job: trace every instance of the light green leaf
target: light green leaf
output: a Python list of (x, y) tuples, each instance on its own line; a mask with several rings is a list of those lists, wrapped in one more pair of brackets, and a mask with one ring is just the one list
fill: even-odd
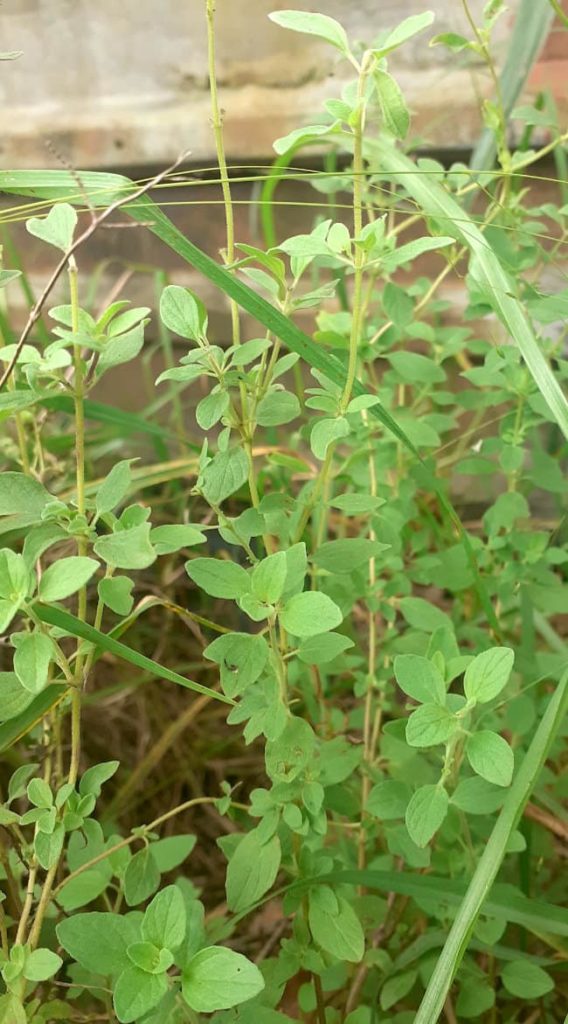
[(211, 596), (218, 598), (236, 599), (250, 591), (250, 577), (244, 568), (237, 563), (221, 559), (198, 557), (185, 563), (186, 572), (199, 588)]
[(306, 12), (294, 10), (284, 10), (270, 13), (268, 17), (275, 23), (284, 28), (303, 33), (314, 35), (325, 40), (342, 52), (345, 56), (349, 55), (349, 43), (344, 29), (335, 19), (323, 14)]
[(206, 536), (201, 530), (194, 526), (182, 524), (175, 524), (155, 527), (150, 531), (150, 540), (158, 555), (174, 553), (185, 547), (191, 547), (206, 541)]
[(214, 505), (218, 505), (238, 490), (248, 480), (248, 463), (246, 455), (243, 449), (240, 447), (217, 453), (203, 472), (203, 493), (207, 501)]
[(412, 796), (406, 810), (405, 820), (408, 831), (412, 840), (421, 848), (425, 847), (444, 821), (449, 805), (448, 795), (443, 787), (436, 785), (429, 784), (420, 787)]
[(237, 696), (258, 679), (267, 663), (269, 652), (268, 644), (264, 638), (257, 634), (232, 633), (216, 638), (203, 652), (205, 657), (217, 663), (220, 667), (220, 673), (221, 683), (226, 694), (231, 697)]
[(81, 796), (89, 795), (100, 796), (102, 785), (111, 778), (112, 778), (118, 769), (120, 762), (117, 760), (112, 760), (107, 762), (96, 764), (87, 769), (82, 775), (79, 786), (79, 792)]
[(413, 987), (418, 975), (416, 970), (409, 970), (395, 975), (386, 979), (381, 989), (380, 996), (380, 1005), (383, 1010), (388, 1010), (407, 995)]
[(401, 90), (394, 78), (385, 70), (377, 68), (373, 71), (373, 75), (384, 127), (397, 138), (402, 139), (406, 137), (410, 126), (410, 115)]
[(76, 914), (61, 921), (56, 927), (58, 940), (71, 957), (87, 971), (104, 976), (114, 976), (130, 966), (126, 951), (128, 946), (140, 939), (139, 925), (135, 924), (131, 917), (110, 913), (92, 913)]
[(365, 947), (364, 934), (361, 924), (351, 905), (342, 896), (336, 896), (332, 890), (326, 887), (311, 890), (309, 900), (309, 927), (315, 942), (323, 949), (339, 960), (345, 960), (352, 963), (358, 963), (362, 959)]
[(146, 973), (155, 975), (164, 974), (172, 965), (174, 961), (174, 957), (170, 950), (165, 948), (161, 948), (148, 941), (143, 941), (132, 944), (127, 950), (127, 955), (132, 964)]
[(107, 513), (116, 508), (128, 493), (132, 478), (130, 467), (133, 460), (123, 460), (116, 463), (98, 489), (96, 496), (96, 510), (99, 515)]
[(437, 237), (425, 237), (414, 240), (399, 247), (392, 252), (385, 255), (383, 262), (384, 269), (389, 273), (393, 272), (395, 269), (408, 263), (427, 252), (439, 250), (455, 243), (455, 239), (450, 236), (439, 236)]
[(217, 1010), (228, 1009), (252, 998), (262, 991), (265, 985), (261, 972), (252, 962), (240, 954), (222, 947), (208, 947), (199, 951), (190, 961), (182, 974), (182, 994), (188, 1005), (197, 1013), (211, 1013)]
[(467, 667), (464, 679), (464, 691), (467, 699), (479, 703), (485, 703), (491, 701), (500, 693), (507, 683), (512, 670), (514, 659), (514, 653), (510, 648), (502, 647), (497, 647), (484, 652), (476, 657)]
[(357, 538), (347, 538), (324, 542), (317, 548), (312, 557), (315, 564), (322, 569), (332, 573), (349, 573), (368, 566), (371, 559), (385, 550), (389, 546), (367, 538), (361, 537)]
[(149, 567), (156, 560), (157, 554), (150, 541), (151, 524), (147, 522), (125, 529), (118, 529), (113, 533), (101, 537), (94, 543), (94, 553), (110, 566), (123, 569), (140, 569)]
[(266, 427), (286, 424), (298, 417), (301, 411), (300, 405), (296, 395), (287, 391), (272, 391), (261, 400), (257, 408), (256, 419), (258, 424)]
[(370, 791), (365, 810), (380, 820), (386, 821), (404, 818), (411, 793), (410, 788), (406, 783), (390, 779), (386, 779), (377, 783)]
[(253, 830), (243, 837), (229, 861), (226, 878), (227, 903), (230, 910), (234, 912), (245, 910), (263, 896), (272, 886), (276, 878), (281, 863), (281, 847), (277, 835), (262, 843), (257, 830)]
[(185, 906), (181, 890), (174, 885), (170, 885), (159, 892), (153, 899), (146, 910), (142, 924), (142, 935), (147, 942), (152, 943), (159, 948), (164, 947), (169, 950), (176, 949), (184, 940), (186, 925), (186, 915)]
[(435, 14), (431, 11), (425, 11), (425, 12), (405, 18), (399, 25), (388, 34), (386, 38), (377, 49), (373, 50), (374, 55), (379, 59), (384, 57), (393, 50), (397, 48), (432, 24), (435, 19)]
[(99, 563), (92, 558), (81, 556), (72, 556), (58, 560), (49, 566), (42, 575), (38, 590), (38, 595), (41, 601), (47, 602), (60, 601), (72, 595), (85, 586), (99, 567)]
[(49, 666), (54, 654), (54, 647), (52, 639), (37, 629), (19, 641), (14, 654), (14, 670), (23, 687), (32, 694), (37, 694), (43, 690), (48, 683)]
[(384, 354), (385, 357), (397, 373), (405, 382), (422, 387), (427, 384), (441, 383), (447, 378), (444, 370), (431, 359), (421, 354), (408, 351), (397, 351)]
[(525, 958), (508, 962), (501, 971), (501, 979), (506, 990), (512, 995), (518, 998), (534, 1000), (539, 999), (554, 989), (554, 982), (552, 978), (547, 972), (537, 965), (532, 963)]
[(98, 586), (98, 594), (103, 603), (118, 615), (127, 616), (132, 609), (135, 600), (131, 594), (134, 582), (126, 576), (118, 576), (110, 578), (106, 578), (99, 581)]
[(258, 562), (254, 568), (251, 580), (252, 594), (260, 601), (267, 604), (274, 604), (279, 600), (283, 593), (287, 575), (287, 560), (285, 551), (279, 551)]
[(507, 787), (511, 783), (514, 767), (514, 756), (511, 748), (505, 739), (496, 733), (488, 730), (482, 730), (475, 733), (468, 738), (466, 749), (467, 758), (472, 768), (476, 773), (487, 781), (495, 785)]
[(128, 906), (135, 906), (152, 896), (160, 884), (160, 873), (152, 852), (151, 846), (146, 846), (135, 854), (128, 863), (124, 877), (124, 896)]
[(7, 721), (21, 714), (29, 705), (33, 699), (32, 693), (24, 687), (14, 672), (0, 672), (0, 721)]
[(196, 409), (196, 419), (199, 426), (204, 430), (210, 430), (223, 417), (229, 406), (230, 399), (227, 391), (213, 391), (199, 402)]
[(341, 438), (349, 435), (350, 431), (349, 424), (345, 417), (341, 416), (336, 418), (325, 418), (317, 420), (312, 427), (310, 438), (310, 447), (315, 457), (322, 461), (325, 459), (326, 453), (329, 446)]
[(44, 218), (33, 217), (26, 222), (26, 227), (29, 233), (65, 252), (69, 249), (72, 243), (74, 231), (77, 223), (77, 214), (73, 206), (67, 203), (58, 203), (52, 207), (48, 215)]
[(51, 496), (40, 483), (30, 476), (20, 473), (5, 471), (0, 476), (0, 516), (24, 513), (39, 518), (47, 502), (51, 500)]
[(444, 681), (439, 671), (431, 661), (421, 656), (408, 654), (410, 655), (398, 655), (394, 662), (394, 671), (397, 682), (404, 693), (420, 703), (436, 703), (444, 706), (446, 698), (446, 689)]
[(282, 627), (288, 632), (301, 638), (310, 637), (335, 628), (342, 622), (343, 614), (337, 605), (325, 594), (314, 591), (295, 595), (285, 604), (279, 616)]
[(27, 980), (37, 982), (44, 981), (55, 975), (62, 965), (62, 960), (57, 954), (46, 948), (38, 948), (27, 955), (24, 968), (23, 975)]
[(408, 719), (406, 727), (406, 740), (409, 745), (415, 747), (430, 747), (447, 741), (457, 728), (458, 722), (454, 715), (444, 707), (433, 703), (425, 703), (415, 710)]
[(163, 290), (160, 302), (160, 317), (165, 326), (174, 333), (184, 338), (196, 341), (205, 339), (207, 329), (207, 313), (202, 303), (190, 290), (174, 285), (170, 285)]
[(318, 665), (328, 663), (350, 648), (355, 645), (349, 637), (333, 632), (328, 633), (316, 634), (302, 641), (298, 650), (298, 658), (307, 664)]
[(119, 977), (115, 986), (113, 996), (113, 1002), (116, 1015), (121, 1024), (126, 1024), (139, 1019), (155, 1007), (160, 1001), (168, 988), (168, 982), (165, 974), (151, 974), (133, 965), (129, 966)]
[(191, 834), (180, 834), (164, 837), (166, 838), (152, 842), (152, 853), (155, 860), (161, 873), (169, 872), (180, 865), (189, 855), (195, 846), (196, 840), (196, 836)]

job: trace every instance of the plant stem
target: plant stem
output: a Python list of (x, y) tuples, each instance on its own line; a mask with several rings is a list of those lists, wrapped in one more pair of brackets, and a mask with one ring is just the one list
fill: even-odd
[[(80, 516), (85, 516), (85, 437), (83, 364), (80, 344), (74, 344), (73, 349), (76, 473), (76, 493), (77, 511)], [(78, 775), (80, 752), (81, 690), (84, 663), (84, 659), (78, 648), (74, 670), (75, 686), (71, 694), (71, 755), (68, 780), (74, 786)], [(71, 311), (71, 325), (73, 334), (78, 336), (79, 324), (78, 273), (75, 259), (72, 255), (68, 265)], [(87, 592), (85, 586), (78, 592), (77, 617), (82, 621), (86, 621)], [(77, 542), (77, 551), (79, 556), (85, 556), (87, 552), (87, 542), (84, 536), (79, 535)]]

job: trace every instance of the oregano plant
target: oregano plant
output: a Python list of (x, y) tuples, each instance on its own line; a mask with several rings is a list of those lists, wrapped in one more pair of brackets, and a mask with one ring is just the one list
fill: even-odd
[[(276, 162), (262, 178), (261, 231), (238, 237), (216, 77), (214, 0), (206, 0), (208, 71), (227, 245), (215, 261), (177, 230), (147, 191), (167, 174), (139, 187), (117, 175), (61, 171), (0, 174), (0, 189), (36, 198), (26, 232), (55, 251), (53, 273), (36, 300), (27, 277), (25, 243), (20, 268), (2, 270), (1, 340), (0, 621), (4, 637), (0, 681), (0, 747), (4, 755), (0, 794), (0, 1023), (47, 1024), (53, 1020), (238, 1024), (417, 1022), (560, 1020), (565, 990), (562, 960), (567, 931), (558, 845), (565, 833), (562, 735), (567, 686), (565, 496), (566, 438), (565, 288), (550, 285), (567, 238), (563, 142), (550, 96), (509, 111), (499, 87), (481, 111), (498, 157), (494, 168), (417, 157), (411, 119), (390, 55), (411, 40), (482, 61), (498, 86), (492, 34), (504, 5), (490, 0), (478, 25), (464, 3), (464, 35), (435, 31), (432, 11), (416, 14), (360, 43), (328, 14), (280, 9), (269, 16), (276, 26), (327, 42), (343, 72), (318, 121), (275, 141)], [(198, 291), (131, 264), (148, 289), (147, 306), (131, 308), (120, 281), (104, 303), (83, 269), (83, 241), (118, 207), (221, 289), (228, 301), (227, 331), (220, 332)], [(307, 177), (317, 197), (300, 233), (286, 237), (278, 216), (277, 187)], [(150, 390), (141, 415), (104, 401), (117, 368)], [(539, 201), (532, 186), (541, 158), (556, 155), (555, 200)], [(17, 334), (9, 298), (18, 280), (30, 301), (28, 324)], [(161, 729), (140, 729), (132, 752), (136, 702), (147, 700)], [(320, 170), (303, 173), (300, 159), (315, 146)], [(552, 140), (537, 149), (533, 129), (545, 123)], [(84, 203), (91, 204), (91, 226), (80, 234)]]

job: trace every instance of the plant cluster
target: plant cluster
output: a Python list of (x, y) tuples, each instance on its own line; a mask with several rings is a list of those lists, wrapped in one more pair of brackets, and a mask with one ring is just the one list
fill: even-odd
[[(533, 202), (529, 170), (545, 153), (563, 154), (550, 99), (513, 111), (523, 129), (515, 149), (499, 94), (483, 110), (498, 156), (498, 169), (443, 164), (403, 153), (411, 119), (388, 56), (433, 22), (431, 13), (410, 17), (363, 49), (326, 15), (287, 10), (270, 15), (277, 25), (325, 39), (356, 73), (315, 123), (279, 140), (266, 188), (295, 175), (296, 154), (314, 143), (334, 156), (327, 171), (309, 177), (329, 208), (307, 232), (280, 240), (269, 200), (263, 210), (266, 244), (236, 241), (216, 88), (212, 0), (207, 1), (213, 118), (227, 221), (227, 246), (218, 264), (181, 236), (148, 196), (117, 176), (60, 172), (0, 175), (0, 187), (38, 200), (26, 230), (62, 253), (69, 296), (45, 316), (41, 298), (19, 343), (4, 310), (1, 316), (5, 471), (0, 478), (0, 621), (6, 640), (0, 683), (0, 744), (8, 766), (0, 811), (1, 1022), (15, 1024), (97, 1020), (179, 1024), (213, 1013), (215, 1024), (284, 1024), (292, 1018), (326, 1024), (433, 1024), (434, 1020), (560, 1021), (567, 926), (557, 852), (565, 791), (557, 736), (566, 701), (566, 649), (561, 617), (567, 607), (563, 460), (568, 434), (565, 343), (566, 290), (548, 293), (541, 282), (566, 245), (568, 205)], [(258, 786), (245, 794), (232, 784), (191, 798), (128, 832), (105, 809), (103, 789), (120, 769), (119, 760), (85, 765), (82, 704), (105, 654), (227, 707), (227, 724), (259, 753)], [(226, 291), (233, 334), (227, 347), (211, 336), (206, 307), (193, 291), (165, 282), (159, 299), (160, 332), (168, 362), (155, 387), (173, 411), (191, 481), (170, 472), (171, 431), (98, 401), (90, 393), (119, 364), (140, 362), (151, 311), (118, 299), (99, 313), (74, 260), (78, 205), (107, 206), (119, 196), (121, 206)], [(203, 654), (218, 682), (209, 687), (128, 643), (128, 632), (154, 607), (198, 623), (207, 639)], [(226, 859), (226, 906), (213, 912), (185, 866), (197, 839), (185, 831), (164, 835), (161, 827), (204, 803), (231, 824), (217, 841)], [(471, 39), (446, 33), (431, 42), (491, 62), (491, 31), (503, 6), (492, 0)], [(265, 949), (243, 945), (248, 920), (272, 900), (282, 922)], [(163, 564), (186, 576), (184, 607), (176, 590), (160, 598), (150, 582)], [(456, 311), (442, 290), (453, 275), (463, 283), (465, 307)], [(553, 141), (541, 150), (530, 148), (534, 125), (553, 129)], [(200, 382), (194, 426), (184, 435), (184, 409)], [(245, 337), (240, 311), (252, 313), (265, 332)], [(0, 284), (30, 287), (18, 270), (2, 270)], [(483, 497), (481, 514), (463, 502), (464, 485)], [(297, 327), (305, 309), (315, 318), (311, 337)], [(159, 483), (172, 484), (165, 510)]]

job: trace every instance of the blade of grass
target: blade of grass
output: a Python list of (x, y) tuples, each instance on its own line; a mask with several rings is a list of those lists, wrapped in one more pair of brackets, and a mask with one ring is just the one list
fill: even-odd
[[(566, 672), (554, 692), (510, 789), (478, 864), (440, 956), (437, 962), (413, 1024), (434, 1024), (438, 1019), (455, 975), (466, 950), (474, 927), (480, 912), (486, 908), (488, 897), (506, 852), (507, 844), (513, 830), (516, 826), (538, 778), (566, 709), (568, 690), (568, 672)], [(551, 931), (552, 917), (543, 922), (543, 931)]]
[[(508, 119), (525, 86), (530, 71), (548, 35), (554, 16), (554, 11), (548, 0), (521, 0), (510, 39), (504, 65), (499, 79), (505, 119)], [(494, 133), (487, 127), (482, 133), (473, 151), (470, 162), (470, 167), (476, 170), (490, 169), (493, 165), (496, 153)]]
[(474, 258), (476, 274), (484, 287), (493, 309), (517, 346), (543, 398), (547, 404), (564, 436), (568, 439), (568, 402), (539, 346), (528, 318), (516, 293), (516, 284), (503, 268), (499, 259), (479, 229), (456, 201), (438, 184), (419, 172), (411, 160), (399, 151), (386, 139), (380, 138), (370, 144), (375, 151), (381, 166), (388, 174), (401, 175), (404, 187), (427, 217), (439, 219), (447, 232), (468, 248)]
[(220, 692), (188, 679), (136, 651), (119, 641), (101, 632), (92, 626), (81, 621), (74, 615), (55, 607), (39, 605), (34, 606), (34, 613), (44, 622), (62, 629), (74, 636), (89, 642), (98, 648), (134, 665), (138, 668), (150, 672), (158, 678), (162, 678), (232, 706), (235, 702)]

